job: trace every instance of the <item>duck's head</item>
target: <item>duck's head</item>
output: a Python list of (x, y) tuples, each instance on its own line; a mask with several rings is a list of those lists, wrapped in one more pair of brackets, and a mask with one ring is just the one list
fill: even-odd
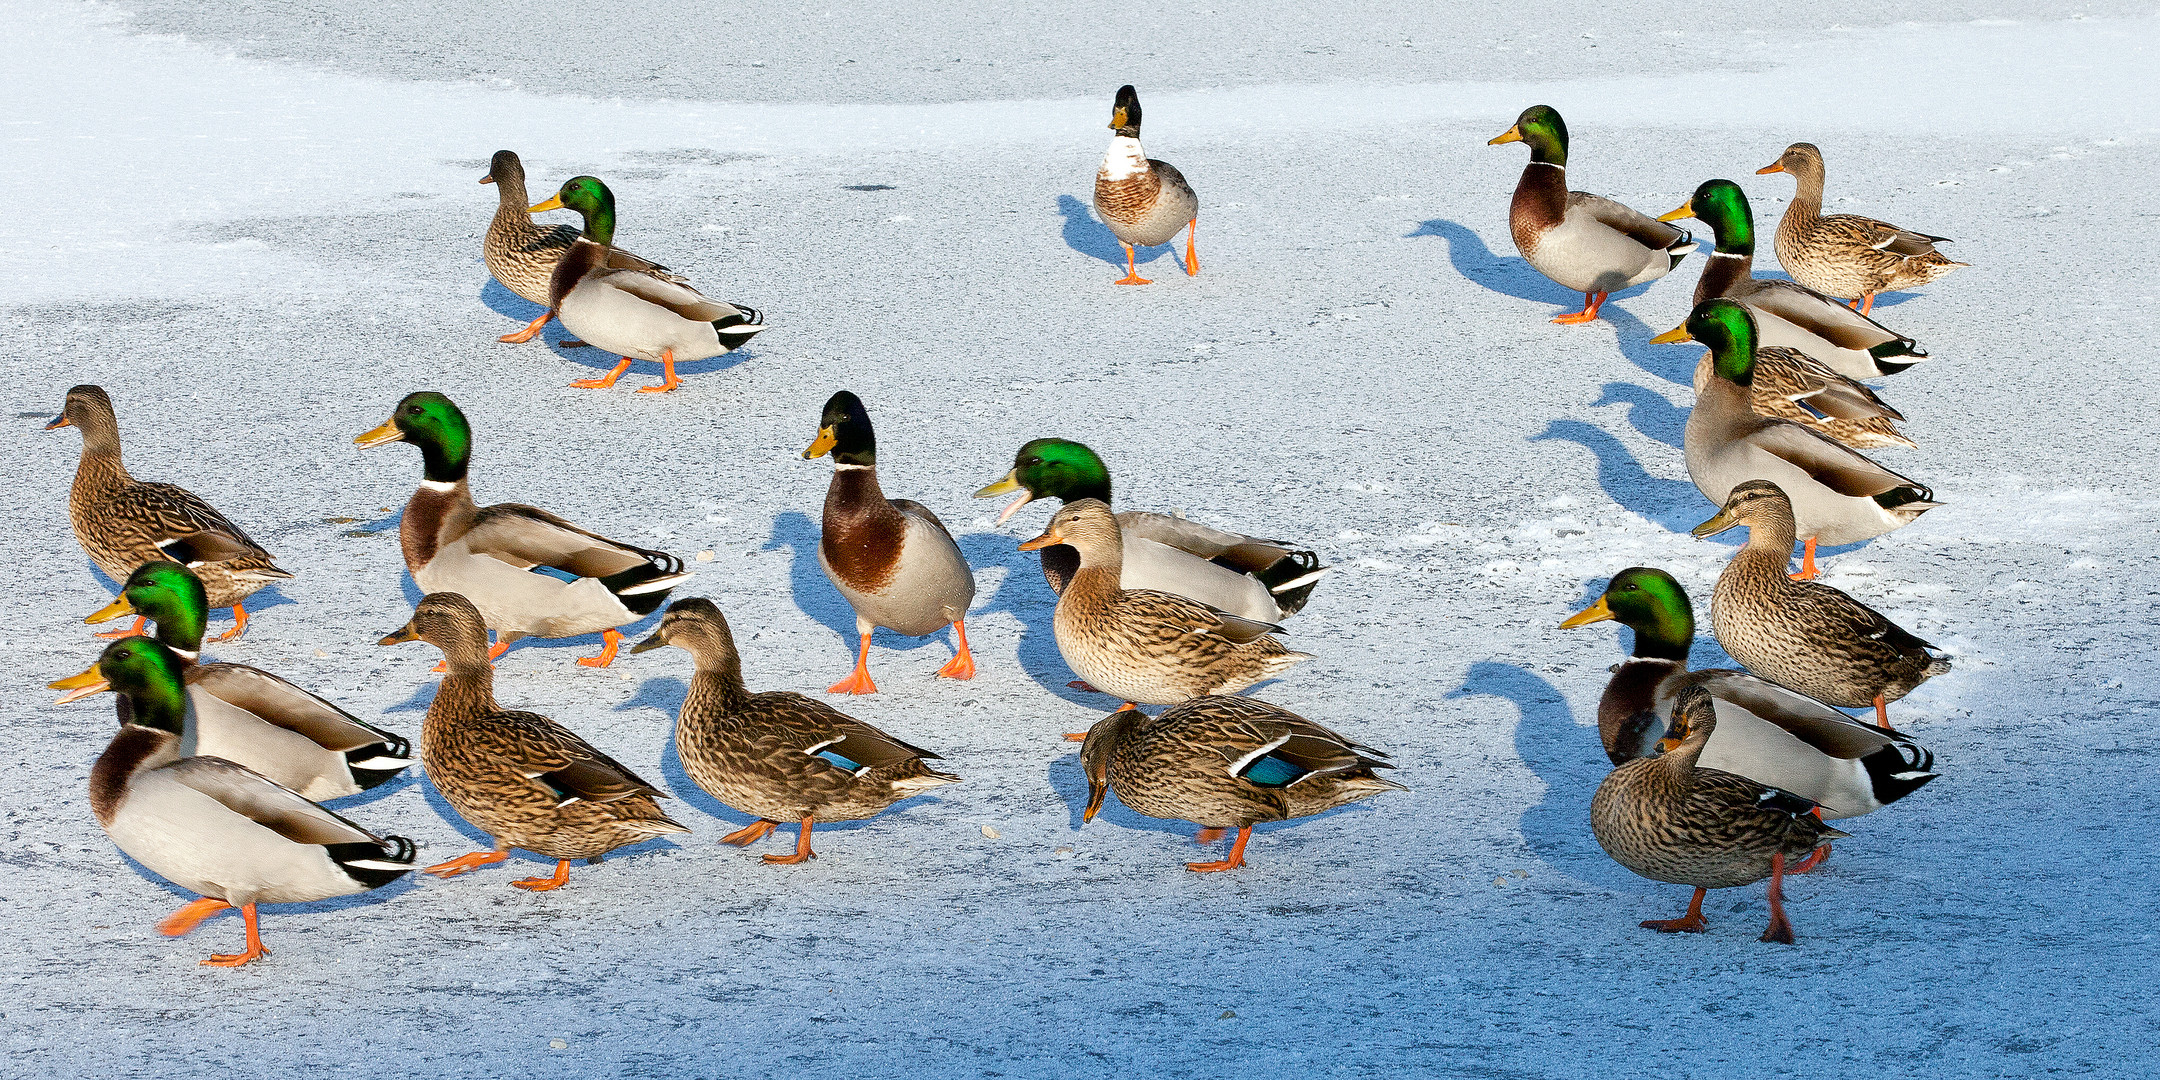
[(154, 728), (182, 735), (186, 715), (185, 664), (171, 649), (154, 640), (138, 636), (121, 639), (108, 645), (96, 663), (79, 675), (49, 683), (49, 688), (70, 690), (64, 702), (109, 689), (127, 701), (119, 711), (122, 723)]
[(44, 427), (47, 431), (67, 427), (76, 427), (81, 431), (86, 442), (110, 440), (117, 449), (117, 423), (115, 409), (109, 396), (99, 385), (83, 384), (71, 388), (66, 394), (61, 412)]
[(1525, 110), (1511, 128), (1490, 140), (1487, 145), (1521, 142), (1528, 144), (1532, 152), (1532, 161), (1565, 167), (1568, 148), (1567, 128), (1557, 111), (1546, 105), (1536, 105)]
[(529, 212), (535, 213), (565, 208), (578, 212), (584, 218), (584, 237), (602, 245), (611, 244), (615, 221), (615, 201), (609, 188), (595, 176), (581, 175), (566, 181), (555, 195), (529, 208)]
[(1768, 480), (1758, 479), (1744, 482), (1732, 489), (1720, 511), (1710, 519), (1690, 530), (1693, 536), (1706, 538), (1736, 527), (1780, 526), (1789, 533), (1794, 527), (1793, 511), (1789, 497), (1778, 485)]
[(1055, 513), (1042, 534), (1017, 545), (1020, 551), (1033, 551), (1059, 544), (1072, 546), (1080, 553), (1083, 565), (1099, 562), (1109, 555), (1121, 553), (1121, 532), (1114, 515), (1107, 504), (1095, 499), (1082, 499), (1067, 503)]
[(817, 436), (801, 454), (804, 459), (813, 459), (831, 454), (836, 466), (872, 467), (875, 463), (875, 442), (874, 431), (866, 410), (859, 398), (851, 392), (843, 390), (833, 394), (824, 405)]
[(1097, 454), (1085, 445), (1065, 439), (1041, 438), (1026, 442), (1016, 454), (1014, 468), (999, 480), (978, 490), (974, 497), (991, 497), (1022, 490), (1021, 497), (1006, 506), (996, 520), (1001, 524), (1024, 505), (1036, 499), (1054, 498), (1066, 503), (1089, 497), (1107, 503), (1111, 500), (1111, 482), (1106, 468)]
[(1670, 574), (1656, 568), (1632, 567), (1615, 575), (1598, 601), (1559, 624), (1561, 628), (1576, 628), (1614, 619), (1636, 632), (1634, 656), (1685, 661), (1695, 632), (1691, 603), (1684, 589)]
[(1109, 789), (1108, 771), (1110, 760), (1118, 744), (1132, 725), (1144, 722), (1147, 718), (1137, 710), (1128, 708), (1104, 718), (1090, 728), (1079, 752), (1080, 763), (1089, 789), (1089, 796), (1083, 812), (1083, 823), (1090, 821), (1100, 811)]
[(1819, 149), (1812, 143), (1801, 142), (1790, 145), (1775, 162), (1756, 171), (1758, 175), (1784, 172), (1793, 174), (1798, 178), (1823, 175), (1824, 167), (1823, 157)]
[(197, 575), (182, 564), (168, 561), (153, 561), (142, 565), (132, 572), (119, 595), (113, 603), (85, 618), (86, 623), (101, 623), (132, 615), (149, 619), (157, 625), (157, 637), (162, 643), (179, 652), (192, 655), (199, 652), (207, 618), (208, 608), (205, 588)]
[(1751, 208), (1743, 191), (1733, 181), (1713, 178), (1700, 185), (1686, 204), (1660, 217), (1659, 221), (1671, 222), (1691, 217), (1704, 221), (1714, 233), (1718, 251), (1752, 255), (1754, 245)]
[(704, 598), (685, 598), (672, 603), (653, 633), (631, 649), (631, 653), (641, 653), (672, 645), (691, 653), (703, 666), (709, 661), (716, 662), (737, 657), (736, 648), (728, 622), (714, 603)]
[(1135, 87), (1130, 84), (1120, 87), (1115, 96), (1113, 110), (1109, 126), (1117, 135), (1133, 138), (1139, 138), (1142, 118), (1142, 112)]
[(1745, 387), (1752, 383), (1758, 332), (1754, 317), (1746, 308), (1730, 299), (1719, 297), (1698, 304), (1684, 325), (1651, 339), (1652, 343), (1670, 344), (1694, 341), (1703, 344), (1711, 353), (1714, 370), (1718, 376)]
[(489, 173), (478, 180), (482, 184), (502, 184), (506, 190), (513, 188), (521, 190), (525, 187), (525, 174), (521, 160), (513, 150), (499, 150), (492, 156)]
[(1669, 754), (1685, 746), (1699, 747), (1706, 744), (1716, 725), (1715, 701), (1708, 691), (1701, 686), (1691, 685), (1683, 689), (1674, 704), (1672, 719), (1664, 737), (1657, 742), (1656, 749), (1659, 754)]
[(433, 482), (451, 483), (466, 477), (471, 445), (470, 425), (461, 410), (445, 395), (430, 390), (408, 394), (398, 403), (389, 420), (354, 439), (358, 446), (371, 448), (402, 441), (416, 445), (423, 454), (426, 479)]
[(487, 629), (483, 618), (474, 605), (462, 594), (443, 592), (429, 594), (423, 598), (406, 624), (377, 641), (378, 646), (417, 641), (424, 641), (440, 649), (453, 666), (474, 661), (484, 668), (487, 663)]

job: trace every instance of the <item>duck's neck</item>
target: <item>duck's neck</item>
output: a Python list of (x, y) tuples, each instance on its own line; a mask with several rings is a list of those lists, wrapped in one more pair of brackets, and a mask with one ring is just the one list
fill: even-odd
[(1746, 543), (1734, 558), (1728, 573), (1740, 572), (1762, 577), (1782, 589), (1792, 587), (1787, 571), (1796, 539), (1796, 526), (1792, 513), (1788, 510), (1781, 514), (1766, 515), (1765, 519), (1751, 523)]
[(872, 520), (900, 516), (881, 491), (874, 465), (868, 466), (836, 463), (829, 485), (824, 510), (825, 522)]
[(143, 770), (157, 767), (179, 759), (181, 737), (166, 731), (125, 723), (119, 732), (92, 766), (89, 779), (90, 808), (101, 825), (109, 828), (125, 800), (131, 779)]
[(494, 226), (520, 230), (539, 230), (528, 209), (530, 204), (525, 177), (521, 168), (495, 177), (494, 183), (498, 191), (499, 203), (493, 222)]
[(696, 666), (682, 710), (682, 716), (700, 715), (731, 716), (740, 712), (751, 696), (743, 679), (739, 655), (731, 653), (723, 656), (700, 655), (696, 657)]
[(1783, 224), (1809, 225), (1820, 219), (1825, 182), (1823, 170), (1812, 166), (1804, 165), (1789, 170), (1795, 181), (1795, 194), (1785, 213)]
[(1152, 169), (1137, 136), (1114, 135), (1107, 148), (1099, 172), (1101, 179), (1116, 182), (1151, 174)]
[(155, 639), (175, 653), (185, 665), (198, 661), (205, 632), (207, 614), (204, 609), (189, 606), (162, 612), (152, 617), (156, 625)]
[(75, 490), (100, 490), (124, 485), (133, 481), (123, 463), (120, 440), (116, 421), (108, 415), (94, 413), (86, 421), (75, 425), (80, 430), (82, 441), (78, 470), (74, 483)]
[(401, 548), (409, 571), (416, 573), (434, 559), (444, 541), (462, 535), (470, 526), (477, 512), (461, 462), (454, 480), (424, 479), (408, 502), (399, 526)]
[(1600, 700), (1598, 715), (1601, 742), (1615, 765), (1635, 758), (1654, 756), (1656, 741), (1664, 735), (1663, 724), (1657, 722), (1657, 704), (1660, 691), (1666, 681), (1685, 670), (1684, 661), (1636, 656), (1618, 666)]
[(1565, 216), (1568, 194), (1563, 165), (1543, 160), (1535, 154), (1531, 163), (1526, 166), (1512, 198), (1509, 219), (1511, 233), (1520, 251), (1534, 250), (1545, 231), (1560, 225)]
[[(476, 644), (466, 643), (444, 651), (448, 671), (442, 680), (424, 721), (424, 727), (434, 729), (442, 725), (499, 711), (493, 692), (494, 670), (486, 655), (484, 631)], [(439, 742), (432, 733), (423, 736), (430, 743)]]
[(1062, 597), (1086, 600), (1105, 598), (1115, 594), (1122, 586), (1123, 543), (1091, 543), (1085, 546), (1072, 545), (1078, 553), (1079, 564)]
[(1751, 279), (1754, 243), (1751, 229), (1744, 234), (1732, 230), (1718, 231), (1715, 251), (1705, 262), (1692, 302), (1698, 305), (1712, 299), (1734, 295), (1734, 290)]

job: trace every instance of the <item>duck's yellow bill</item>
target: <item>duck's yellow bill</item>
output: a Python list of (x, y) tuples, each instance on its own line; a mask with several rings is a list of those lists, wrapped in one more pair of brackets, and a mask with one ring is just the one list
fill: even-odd
[(403, 437), (392, 421), (386, 421), (385, 423), (364, 433), (353, 440), (355, 444), (364, 447), (375, 447), (399, 440)]
[(534, 213), (564, 208), (559, 193), (538, 204), (529, 207), (528, 212)]
[(1523, 141), (1519, 125), (1511, 127), (1506, 131), (1488, 141), (1488, 146)]
[(1706, 538), (1730, 529), (1741, 523), (1726, 510), (1721, 509), (1715, 516), (1693, 528), (1690, 534), (1698, 538)]
[(135, 614), (135, 610), (124, 593), (112, 603), (83, 619), (86, 624), (97, 624)]
[(1673, 344), (1690, 342), (1694, 340), (1684, 324), (1649, 340), (1652, 344)]
[(979, 489), (974, 493), (974, 497), (979, 498), (992, 497), (1020, 490), (1016, 468), (997, 481)]
[(1674, 730), (1655, 744), (1656, 751), (1660, 754), (1670, 753), (1678, 748), (1684, 740), (1684, 734)]
[(1091, 785), (1090, 797), (1083, 811), (1083, 823), (1089, 822), (1100, 810), (1104, 802), (1107, 791), (1107, 785), (1099, 786)]
[(1779, 173), (1785, 171), (1781, 161), (1756, 170), (1757, 175)]
[(819, 433), (813, 441), (802, 453), (803, 459), (815, 459), (823, 456), (830, 452), (836, 444), (837, 440), (835, 429), (831, 427), (825, 427), (820, 429)]
[(1605, 598), (1601, 596), (1595, 603), (1568, 618), (1559, 624), (1559, 628), (1576, 628), (1614, 619), (1616, 614), (1608, 607)]
[(1691, 218), (1695, 216), (1692, 206), (1692, 199), (1674, 210), (1662, 215), (1656, 219), (1661, 222), (1671, 222)]
[(1114, 109), (1112, 118), (1109, 126), (1112, 130), (1126, 126), (1128, 122), (1128, 113), (1126, 109), (1120, 107)]
[(95, 664), (94, 665), (82, 673), (49, 683), (47, 688), (71, 691), (53, 703), (64, 704), (108, 690), (109, 685)]

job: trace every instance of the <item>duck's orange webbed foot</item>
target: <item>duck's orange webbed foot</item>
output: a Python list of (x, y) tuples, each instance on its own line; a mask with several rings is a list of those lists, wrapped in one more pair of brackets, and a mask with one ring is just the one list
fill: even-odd
[(550, 308), (522, 329), (499, 337), (498, 341), (504, 343), (521, 344), (529, 341), (540, 334), (545, 325), (556, 313)]
[(224, 633), (208, 639), (212, 642), (224, 642), (238, 639), (243, 635), (248, 624), (249, 618), (242, 604), (236, 603), (232, 608), (234, 620), (234, 625)]
[(534, 892), (556, 890), (567, 884), (571, 862), (567, 860), (558, 860), (556, 868), (552, 876), (543, 878), (539, 877), (516, 880), (510, 883), (513, 887)]
[(507, 859), (507, 852), (500, 850), (471, 852), (445, 862), (426, 867), (422, 872), (445, 878), (458, 875), (484, 866), (502, 862)]
[(148, 620), (142, 616), (137, 616), (132, 626), (126, 628), (94, 633), (95, 638), (103, 640), (115, 640), (135, 636), (143, 636)]
[(1800, 571), (1789, 574), (1790, 580), (1801, 581), (1814, 580), (1821, 575), (1815, 560), (1817, 540), (1811, 537), (1805, 541)]
[(966, 680), (974, 678), (976, 670), (966, 638), (963, 620), (956, 620), (953, 624), (957, 639), (958, 650), (955, 656), (937, 672), (938, 677)]
[(1554, 317), (1550, 321), (1557, 324), (1570, 325), (1584, 324), (1595, 321), (1599, 318), (1599, 309), (1610, 293), (1585, 293), (1585, 304), (1583, 310)]
[(811, 847), (811, 838), (814, 818), (806, 817), (801, 821), (797, 847), (794, 853), (787, 855), (766, 854), (761, 858), (766, 864), (789, 865), (802, 863), (817, 858)]
[(607, 389), (613, 386), (631, 366), (632, 360), (625, 356), (607, 375), (597, 378), (574, 380), (569, 386), (575, 388)]
[(1826, 842), (1814, 850), (1801, 862), (1788, 870), (1789, 874), (1805, 874), (1816, 868), (1826, 861), (1832, 850), (1832, 843)]
[(617, 653), (623, 636), (619, 630), (611, 628), (603, 631), (603, 646), (600, 653), (593, 657), (579, 657), (576, 662), (581, 666), (603, 668), (610, 666)]
[(777, 822), (761, 819), (748, 826), (725, 835), (720, 839), (721, 843), (738, 846), (746, 846), (770, 834), (777, 826)]
[(1188, 242), (1186, 256), (1186, 271), (1189, 276), (1197, 276), (1199, 269), (1195, 245), (1195, 236), (1197, 228), (1197, 217), (1189, 221), (1187, 233)]
[(1770, 922), (1759, 939), (1765, 943), (1796, 944), (1792, 927), (1783, 910), (1782, 879), (1785, 873), (1783, 853), (1772, 853), (1772, 872), (1767, 890), (1767, 897), (1770, 909)]
[(1244, 866), (1244, 851), (1253, 827), (1249, 825), (1240, 828), (1235, 841), (1228, 855), (1224, 860), (1212, 862), (1190, 862), (1186, 864), (1188, 870), (1201, 873), (1223, 872)]
[(1135, 250), (1130, 244), (1123, 244), (1128, 261), (1128, 274), (1114, 283), (1121, 285), (1143, 285), (1153, 283), (1150, 279), (1141, 278), (1137, 274), (1135, 262)]
[(201, 962), (202, 966), (227, 967), (238, 967), (267, 956), (269, 952), (260, 940), (257, 909), (253, 903), (241, 905), (245, 928), (245, 952), (238, 954), (215, 954)]
[(200, 898), (190, 902), (178, 911), (160, 922), (157, 926), (158, 931), (165, 936), (183, 936), (196, 928), (204, 921), (232, 907), (226, 901), (209, 898)]
[(849, 676), (829, 687), (827, 692), (838, 694), (874, 694), (878, 691), (867, 670), (867, 651), (870, 646), (871, 634), (865, 633), (861, 638), (857, 664)]
[(1650, 920), (1639, 923), (1642, 927), (1665, 933), (1704, 933), (1707, 929), (1707, 923), (1702, 916), (1701, 907), (1707, 893), (1706, 888), (1697, 888), (1685, 915), (1679, 918), (1667, 920)]
[(639, 388), (636, 393), (656, 393), (672, 391), (681, 385), (681, 380), (677, 377), (672, 350), (663, 350), (662, 362), (663, 370), (663, 381), (659, 384)]

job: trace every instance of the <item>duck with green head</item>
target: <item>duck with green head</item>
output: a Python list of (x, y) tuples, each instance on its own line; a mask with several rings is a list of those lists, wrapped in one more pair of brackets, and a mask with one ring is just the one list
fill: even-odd
[(1169, 244), (1181, 228), (1187, 233), (1186, 272), (1194, 277), (1198, 272), (1195, 238), (1197, 227), (1197, 196), (1180, 170), (1166, 162), (1148, 158), (1139, 143), (1142, 111), (1134, 86), (1125, 85), (1117, 92), (1109, 125), (1114, 134), (1096, 175), (1093, 192), (1094, 211), (1123, 247), (1128, 259), (1128, 274), (1116, 284), (1139, 285), (1153, 283), (1136, 275), (1135, 248)]
[[(1124, 510), (1116, 515), (1124, 543), (1123, 588), (1166, 592), (1192, 599), (1245, 618), (1274, 623), (1301, 610), (1326, 568), (1315, 553), (1288, 542), (1233, 534), (1167, 514)], [(1021, 445), (1012, 468), (1003, 478), (975, 492), (978, 499), (1019, 492), (1021, 496), (1006, 506), (997, 519), (1001, 524), (1030, 501), (1055, 498), (1064, 504), (1086, 498), (1111, 503), (1111, 478), (1099, 456), (1085, 445), (1065, 439), (1039, 438)], [(1062, 543), (1041, 549), (1043, 574), (1054, 592), (1061, 593), (1078, 569), (1078, 552)]]
[[(483, 238), (484, 263), (492, 277), (517, 296), (546, 309), (520, 331), (498, 337), (504, 343), (530, 342), (555, 315), (550, 291), (554, 270), (579, 237), (581, 231), (568, 225), (538, 226), (531, 218), (525, 170), (517, 153), (501, 149), (492, 158), (489, 171), (478, 182), (497, 186), (499, 206)], [(607, 269), (634, 271), (679, 284), (688, 284), (664, 267), (617, 247), (608, 247)], [(569, 338), (558, 343), (564, 347), (581, 347), (586, 343)]]
[(818, 559), (826, 574), (854, 610), (860, 640), (857, 664), (849, 676), (828, 688), (829, 693), (866, 694), (878, 692), (866, 666), (874, 628), (883, 627), (907, 636), (926, 636), (951, 626), (956, 634), (956, 656), (936, 673), (945, 678), (970, 679), (976, 671), (967, 642), (964, 621), (975, 594), (975, 578), (948, 529), (931, 509), (911, 500), (886, 498), (880, 486), (876, 468), (876, 438), (866, 409), (858, 396), (844, 390), (834, 393), (823, 407), (818, 434), (801, 455), (805, 460), (831, 455), (834, 468), (823, 509)]
[(1815, 577), (1814, 551), (1818, 543), (1836, 545), (1856, 543), (1905, 526), (1936, 505), (1929, 489), (1832, 439), (1792, 421), (1759, 414), (1751, 405), (1757, 338), (1754, 317), (1736, 301), (1720, 298), (1697, 305), (1686, 324), (1652, 340), (1657, 344), (1693, 340), (1707, 346), (1714, 375), (1703, 388), (1684, 428), (1684, 454), (1692, 481), (1714, 505), (1722, 506), (1734, 487), (1756, 478), (1774, 481), (1791, 496), (1800, 540), (1806, 544), (1800, 576)]
[[(180, 564), (160, 561), (141, 566), (129, 577), (117, 601), (84, 619), (93, 624), (133, 615), (156, 622), (156, 639), (178, 658), (196, 721), (186, 754), (224, 759), (245, 766), (310, 800), (319, 801), (352, 795), (390, 780), (415, 761), (406, 739), (363, 722), (329, 702), (267, 672), (241, 664), (198, 662), (208, 610), (203, 585), (196, 575)], [(99, 682), (74, 688), (62, 701), (72, 701), (106, 688)]]
[(441, 393), (423, 391), (406, 395), (383, 424), (354, 439), (363, 448), (408, 442), (423, 454), (423, 479), (405, 509), (398, 529), (405, 562), (417, 585), (427, 592), (455, 592), (470, 598), (497, 636), (491, 659), (523, 637), (561, 638), (601, 632), (604, 644), (599, 656), (578, 660), (584, 666), (607, 667), (623, 639), (618, 628), (658, 611), (668, 592), (690, 576), (673, 555), (607, 539), (537, 507), (515, 503), (478, 508), (470, 495), (468, 472), (473, 440), (466, 416)]
[(223, 758), (185, 753), (195, 725), (183, 659), (158, 641), (134, 636), (110, 644), (90, 671), (52, 685), (58, 689), (94, 681), (109, 684), (119, 699), (120, 730), (90, 769), (89, 798), (92, 813), (122, 852), (156, 874), (201, 896), (158, 925), (162, 934), (180, 936), (217, 913), (238, 906), (245, 922), (246, 946), (242, 953), (214, 955), (203, 964), (230, 968), (267, 956), (259, 934), (257, 904), (307, 902), (369, 891), (411, 871), (416, 846), (404, 837), (380, 837), (245, 767)]
[(530, 208), (531, 213), (568, 207), (584, 217), (584, 229), (553, 269), (548, 296), (564, 327), (587, 343), (624, 357), (606, 377), (573, 381), (574, 388), (611, 388), (635, 360), (657, 361), (663, 366), (663, 382), (638, 392), (666, 392), (679, 386), (675, 364), (717, 356), (735, 349), (766, 328), (757, 309), (709, 299), (677, 277), (611, 266), (616, 207), (612, 192), (597, 178), (581, 175), (566, 182), (556, 195)]
[(1531, 147), (1531, 159), (1515, 189), (1509, 216), (1511, 236), (1526, 261), (1553, 281), (1585, 295), (1583, 310), (1553, 318), (1555, 323), (1576, 324), (1597, 320), (1599, 308), (1612, 292), (1653, 281), (1672, 271), (1695, 247), (1688, 231), (1657, 220), (1607, 198), (1567, 189), (1568, 132), (1558, 112), (1541, 104), (1525, 110), (1511, 128), (1490, 140), (1488, 145), (1521, 142)]
[(1790, 280), (1753, 277), (1754, 229), (1751, 208), (1743, 191), (1729, 179), (1712, 179), (1699, 186), (1689, 201), (1658, 219), (1669, 222), (1693, 217), (1706, 223), (1716, 238), (1715, 250), (1706, 261), (1692, 301), (1697, 304), (1722, 296), (1747, 306), (1757, 320), (1760, 346), (1795, 348), (1838, 374), (1856, 380), (1898, 373), (1928, 357), (1911, 338), (1901, 336), (1840, 302)]

